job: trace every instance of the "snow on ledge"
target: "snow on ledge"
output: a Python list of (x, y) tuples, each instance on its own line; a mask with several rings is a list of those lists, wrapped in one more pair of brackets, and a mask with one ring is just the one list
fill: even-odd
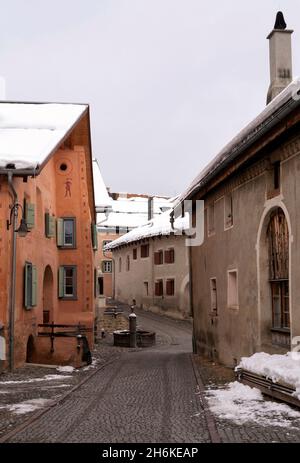
[(284, 355), (273, 354), (273, 355), (264, 352), (260, 352), (248, 357), (243, 357), (240, 362), (240, 364), (235, 368), (243, 368), (243, 369), (266, 377), (276, 383), (279, 382), (283, 382), (297, 390), (294, 395), (300, 400), (300, 352), (289, 352)]

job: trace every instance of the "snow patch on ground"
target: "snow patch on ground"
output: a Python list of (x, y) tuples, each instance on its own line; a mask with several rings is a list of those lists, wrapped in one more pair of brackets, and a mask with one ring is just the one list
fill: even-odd
[(20, 384), (37, 382), (48, 381), (63, 380), (68, 379), (68, 380), (72, 378), (72, 376), (68, 375), (59, 375), (54, 374), (50, 375), (47, 375), (42, 378), (33, 378), (28, 380), (12, 381), (8, 381), (0, 382), (0, 386), (2, 384)]
[(57, 371), (64, 373), (70, 373), (74, 372), (75, 368), (71, 366), (59, 366), (57, 369)]
[(41, 399), (33, 399), (25, 401), (20, 403), (9, 405), (1, 408), (6, 408), (10, 411), (16, 414), (24, 414), (35, 411), (36, 410), (44, 407), (48, 405), (53, 401), (48, 399), (43, 399), (39, 398)]
[(97, 363), (98, 363), (97, 360), (93, 360), (91, 364), (83, 368), (83, 371), (87, 371), (96, 367)]
[(289, 427), (299, 428), (300, 424), (300, 413), (287, 405), (271, 401), (265, 401), (262, 394), (258, 389), (249, 387), (238, 382), (232, 382), (222, 388), (216, 389), (211, 389), (206, 392), (206, 397), (211, 411), (217, 418), (231, 421), (239, 425), (247, 424), (246, 423), (268, 427), (268, 426)]

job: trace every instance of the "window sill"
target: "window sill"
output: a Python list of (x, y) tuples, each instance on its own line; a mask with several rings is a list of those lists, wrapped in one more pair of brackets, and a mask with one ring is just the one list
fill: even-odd
[(239, 311), (239, 306), (237, 305), (231, 305), (226, 307), (229, 308), (227, 309), (234, 311)]
[(289, 335), (290, 335), (290, 329), (284, 328), (271, 328), (271, 332), (284, 334)]
[(59, 300), (68, 301), (77, 301), (78, 299), (77, 297), (73, 296), (71, 297), (60, 297)]
[(66, 250), (74, 250), (78, 248), (75, 246), (58, 246), (59, 249)]

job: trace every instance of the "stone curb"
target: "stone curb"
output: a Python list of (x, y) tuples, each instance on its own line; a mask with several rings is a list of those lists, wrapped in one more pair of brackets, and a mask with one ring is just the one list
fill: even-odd
[(190, 354), (190, 357), (197, 384), (198, 384), (199, 392), (200, 393), (198, 396), (201, 406), (203, 409), (207, 426), (212, 443), (221, 443), (222, 441), (218, 431), (216, 423), (214, 418), (212, 414), (209, 409), (207, 401), (205, 397), (205, 390), (199, 369), (195, 361), (194, 354)]

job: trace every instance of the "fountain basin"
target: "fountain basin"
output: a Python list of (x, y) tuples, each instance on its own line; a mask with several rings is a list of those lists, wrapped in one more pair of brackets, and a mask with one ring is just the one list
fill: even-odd
[[(137, 343), (137, 347), (149, 347), (155, 345), (155, 332), (153, 332), (142, 330), (137, 330), (136, 335)], [(123, 347), (130, 347), (130, 334), (129, 330), (118, 330), (113, 332), (114, 340), (114, 346)]]

